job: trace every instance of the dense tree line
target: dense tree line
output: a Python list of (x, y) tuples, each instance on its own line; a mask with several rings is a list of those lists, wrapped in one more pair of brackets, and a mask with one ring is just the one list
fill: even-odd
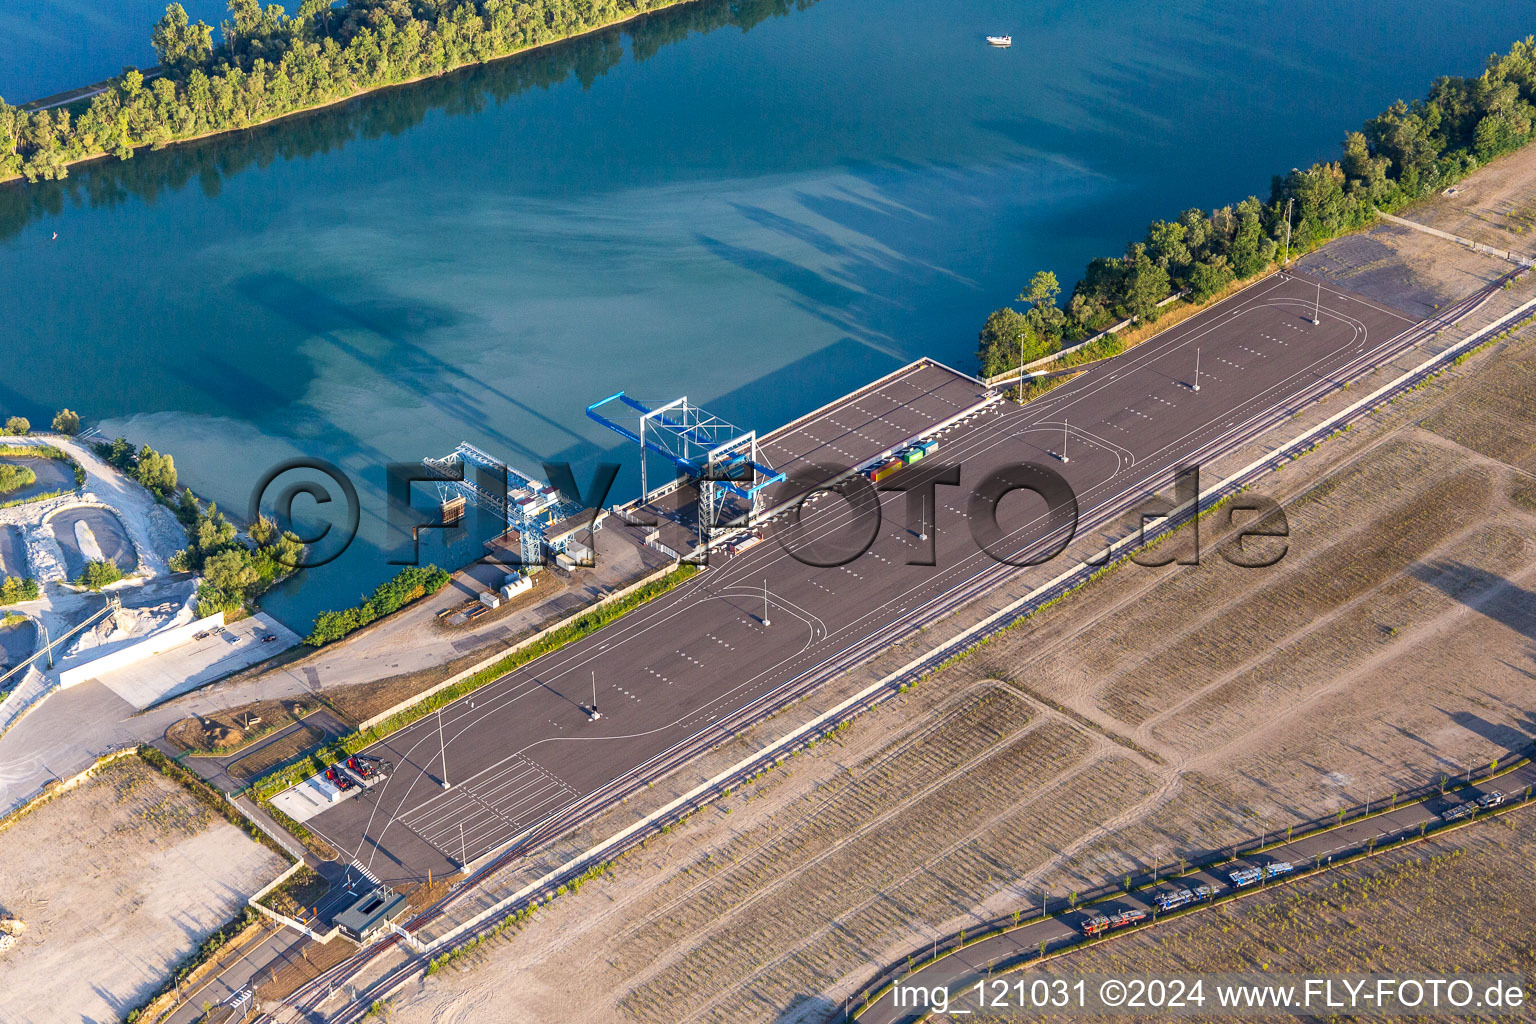
[(171, 455), (158, 453), (147, 444), (136, 450), (124, 437), (118, 437), (107, 443), (96, 443), (93, 447), (97, 454), (125, 475), (139, 483), (161, 500), (165, 500), (175, 495), (178, 481), (177, 471)]
[(187, 532), (188, 546), (174, 554), (168, 562), (172, 572), (197, 572), (201, 577), (197, 594), (197, 611), (202, 617), (220, 611), (233, 612), (253, 602), (256, 596), (287, 575), (303, 560), (304, 544), (292, 531), (279, 531), (275, 522), (263, 514), (251, 525), (243, 541), (236, 528), (213, 502), (204, 507), (189, 487), (177, 492), (177, 475), (173, 459), (145, 445), (136, 450), (123, 436), (94, 446), (98, 455), (147, 489), (163, 504), (173, 509)]
[(1062, 308), (1056, 277), (1048, 272), (1036, 274), (1017, 300), (1023, 308), (1005, 307), (991, 314), (981, 332), (978, 355), (984, 375), (994, 375), (1089, 337), (1122, 319), (1156, 320), (1159, 301), (1178, 290), (1201, 302), (1236, 280), (1258, 273), (1275, 261), (1286, 234), (1286, 208), (1292, 202), (1291, 250), (1304, 252), (1373, 218), (1377, 210), (1393, 210), (1455, 182), (1479, 166), (1530, 141), (1536, 125), (1536, 36), (1515, 43), (1507, 54), (1491, 56), (1478, 78), (1441, 77), (1423, 100), (1396, 103), (1345, 138), (1340, 158), (1273, 178), (1268, 203), (1254, 197), (1211, 211), (1188, 209), (1176, 219), (1153, 221), (1144, 239), (1128, 246), (1124, 256), (1095, 258)]
[(338, 639), (405, 606), (418, 598), (435, 593), (449, 582), (451, 574), (435, 565), (422, 566), (405, 567), (393, 578), (381, 584), (359, 606), (338, 611), (325, 611), (318, 616), (311, 634), (305, 638), (304, 643), (317, 647)]
[(204, 509), (190, 489), (183, 490), (176, 511), (187, 530), (189, 546), (173, 555), (168, 564), (173, 571), (197, 572), (201, 577), (197, 593), (197, 610), (200, 617), (221, 611), (234, 612), (252, 603), (260, 593), (292, 572), (302, 559), (305, 546), (292, 531), (279, 531), (275, 522), (264, 515), (258, 516), (242, 541), (234, 524), (212, 502)]
[[(172, 3), (151, 36), (165, 71), (152, 79), (131, 68), (85, 104), (31, 112), (0, 103), (0, 178), (21, 174), (31, 181), (64, 177), (70, 162), (106, 152), (128, 160), (137, 146), (159, 147), (176, 140), (238, 128), (368, 90), (487, 61), (677, 3), (682, 0), (351, 0), (337, 8), (327, 0), (303, 0), (293, 17), (275, 4), (262, 7), (257, 0), (229, 0), (229, 19), (222, 22), (217, 45), (209, 25), (191, 24), (182, 6)], [(729, 6), (741, 18), (762, 18), (788, 10), (793, 0), (742, 0)], [(576, 71), (599, 75), (619, 59), (622, 51), (610, 51), (592, 68)]]
[(217, 196), (224, 179), (277, 160), (302, 159), (338, 150), (357, 140), (394, 136), (410, 130), (434, 111), (449, 116), (468, 115), (532, 89), (547, 88), (575, 76), (587, 86), (619, 62), (627, 36), (637, 61), (691, 35), (730, 26), (746, 31), (765, 20), (811, 4), (817, 0), (696, 0), (620, 25), (525, 54), (514, 60), (472, 65), (453, 75), (430, 78), (407, 88), (378, 91), (362, 101), (331, 105), (305, 116), (187, 146), (168, 147), (147, 158), (96, 163), (90, 172), (30, 188), (0, 187), (0, 241), (20, 234), (34, 218), (57, 216), (67, 203), (106, 208), (131, 199), (148, 202), (196, 183), (209, 196)]

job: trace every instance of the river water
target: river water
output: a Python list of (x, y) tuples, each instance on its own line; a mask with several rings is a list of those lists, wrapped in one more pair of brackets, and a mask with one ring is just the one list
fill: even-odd
[[(167, 0), (5, 0), (0, 10), (0, 96), (14, 105), (103, 80), (130, 66), (145, 68), (158, 63), (151, 42), (152, 27), (165, 11)], [(222, 0), (179, 0), (192, 21), (202, 20), (216, 29), (228, 10)]]
[[(622, 389), (648, 400), (686, 396), (745, 427), (767, 430), (921, 354), (973, 371), (976, 330), (987, 312), (1010, 299), (1035, 268), (1054, 268), (1068, 287), (1090, 256), (1116, 253), (1154, 217), (1267, 193), (1271, 174), (1335, 154), (1343, 134), (1400, 96), (1420, 96), (1438, 73), (1468, 73), (1533, 25), (1521, 0), (1462, 3), (1168, 3), (1160, 9), (1105, 0), (1067, 2), (827, 0), (800, 5), (706, 0), (604, 33), (226, 138), (77, 169), (66, 183), (0, 189), (0, 274), (9, 300), (0, 321), (0, 410), (44, 422), (66, 404), (92, 423), (174, 454), (187, 483), (240, 510), (266, 467), (298, 455), (332, 460), (354, 477), (362, 496), (363, 533), (343, 557), (268, 596), (266, 608), (302, 630), (318, 610), (353, 602), (408, 555), (384, 527), (383, 464), (445, 453), (466, 439), (530, 471), (542, 460), (570, 459), (582, 481), (602, 457), (624, 461), (618, 493), (637, 488), (635, 454), (583, 415), (586, 405)], [(421, 557), (464, 561), (475, 548), (468, 538), (449, 547), (427, 534)], [(1011, 50), (987, 48), (982, 35), (1011, 32)]]

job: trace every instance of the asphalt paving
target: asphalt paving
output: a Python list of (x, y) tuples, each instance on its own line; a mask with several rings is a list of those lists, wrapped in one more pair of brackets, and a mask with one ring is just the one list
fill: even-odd
[[(1107, 522), (1171, 484), (1176, 470), (1235, 448), (1406, 345), (1418, 321), (1330, 284), (1295, 273), (1272, 276), (1025, 406), (999, 401), (972, 412), (950, 397), (918, 421), (956, 410), (962, 417), (937, 434), (939, 450), (884, 483), (901, 487), (958, 466), (958, 485), (936, 484), (932, 500), (911, 508), (903, 492), (879, 493), (880, 521), (868, 550), (842, 565), (810, 565), (859, 549), (872, 521), (870, 496), (850, 502), (831, 495), (807, 502), (798, 526), (786, 514), (767, 525), (767, 540), (715, 564), (694, 579), (579, 642), (545, 656), (378, 743), (367, 752), (394, 763), (387, 781), (310, 819), (308, 826), (386, 883), (423, 879), (572, 826), (844, 670), (888, 647), (1020, 571), (1005, 561), (1040, 555), (1065, 533), (1071, 509), (1019, 490), (997, 499), (994, 528), (987, 480), (1033, 484), (1048, 492), (1059, 478), (1074, 493), (1078, 532)], [(910, 430), (886, 407), (914, 389), (900, 374), (811, 418), (840, 425), (840, 439), (817, 433), (795, 445), (825, 462), (828, 442), (843, 447), (850, 463), (888, 436)], [(975, 387), (977, 382), (948, 370), (950, 396)], [(794, 457), (775, 467), (794, 475)], [(900, 425), (877, 433), (882, 417)]]

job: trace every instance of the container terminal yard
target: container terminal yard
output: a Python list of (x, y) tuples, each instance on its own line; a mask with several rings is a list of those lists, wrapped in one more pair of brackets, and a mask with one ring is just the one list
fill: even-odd
[[(1042, 482), (1059, 473), (1075, 495), (1078, 533), (1105, 525), (1169, 485), (1178, 470), (1238, 446), (1433, 331), (1434, 325), (1300, 272), (1272, 276), (1024, 406), (945, 366), (921, 360), (771, 433), (726, 451), (736, 468), (751, 465), (708, 501), (766, 538), (711, 559), (710, 569), (589, 638), (528, 664), (363, 752), (394, 766), (388, 778), (311, 816), (305, 825), (386, 884), (444, 875), (498, 852), (528, 851), (614, 804), (689, 759), (1021, 571), (1013, 564), (1059, 547), (1069, 515), (1022, 490), (997, 502), (997, 528), (982, 551), (970, 527), (979, 515), (971, 493), (993, 473), (1014, 467), (1015, 480)], [(843, 565), (817, 566), (805, 551), (857, 549), (870, 519), (836, 496), (812, 497), (797, 517), (785, 514), (806, 484), (839, 470), (880, 476), (881, 523), (869, 550)], [(690, 489), (659, 489), (628, 517), (670, 523), (667, 546), (685, 543)], [(958, 485), (935, 485), (936, 507), (911, 516), (904, 491), (950, 466), (958, 467)], [(701, 412), (678, 432), (709, 423)]]

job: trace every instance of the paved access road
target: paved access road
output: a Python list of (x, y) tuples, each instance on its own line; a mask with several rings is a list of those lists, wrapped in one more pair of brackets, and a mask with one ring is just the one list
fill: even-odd
[[(369, 749), (395, 765), (388, 782), (309, 819), (308, 826), (384, 881), (416, 880), (564, 830), (710, 746), (1019, 572), (979, 549), (969, 527), (977, 519), (968, 494), (993, 470), (1028, 463), (1065, 477), (1076, 494), (1079, 531), (1104, 523), (1170, 483), (1177, 468), (1231, 450), (1413, 341), (1415, 320), (1328, 284), (1295, 274), (1272, 276), (1025, 407), (996, 401), (941, 433), (938, 453), (892, 478), (893, 484), (942, 462), (960, 466), (960, 486), (936, 488), (937, 504), (909, 521), (905, 494), (882, 494), (883, 521), (870, 551), (847, 565), (819, 569), (793, 557), (772, 536), (592, 636), (524, 667)], [(929, 403), (934, 423), (966, 409), (953, 371), (922, 363), (793, 426), (797, 446), (823, 460), (830, 449), (857, 460), (880, 453), (877, 443), (903, 410)], [(1023, 491), (1001, 501), (999, 551), (1040, 552), (1064, 527)], [(857, 543), (850, 506), (830, 496), (808, 506), (801, 536), (834, 547)], [(601, 719), (588, 720), (595, 691)]]
[[(1229, 865), (1192, 872), (1170, 882), (1073, 909), (1051, 902), (1052, 916), (976, 943), (942, 958), (906, 977), (867, 1008), (847, 1019), (840, 1011), (835, 1020), (856, 1019), (861, 1024), (906, 1024), (923, 1019), (935, 988), (960, 996), (990, 973), (1004, 970), (1038, 956), (1043, 942), (1046, 953), (1058, 952), (1084, 940), (1082, 928), (1087, 920), (1128, 910), (1144, 911), (1149, 923), (1154, 914), (1157, 894), (1206, 885), (1215, 887), (1218, 897), (1232, 892), (1231, 871), (1289, 861), (1299, 871), (1370, 850), (1386, 850), (1396, 843), (1419, 836), (1421, 826), (1439, 823), (1441, 813), (1497, 790), (1507, 795), (1507, 802), (1521, 801), (1528, 786), (1536, 785), (1536, 764), (1528, 764), (1484, 784), (1411, 804), (1272, 847), (1261, 854), (1241, 857)], [(961, 1005), (957, 997), (950, 1005)]]

